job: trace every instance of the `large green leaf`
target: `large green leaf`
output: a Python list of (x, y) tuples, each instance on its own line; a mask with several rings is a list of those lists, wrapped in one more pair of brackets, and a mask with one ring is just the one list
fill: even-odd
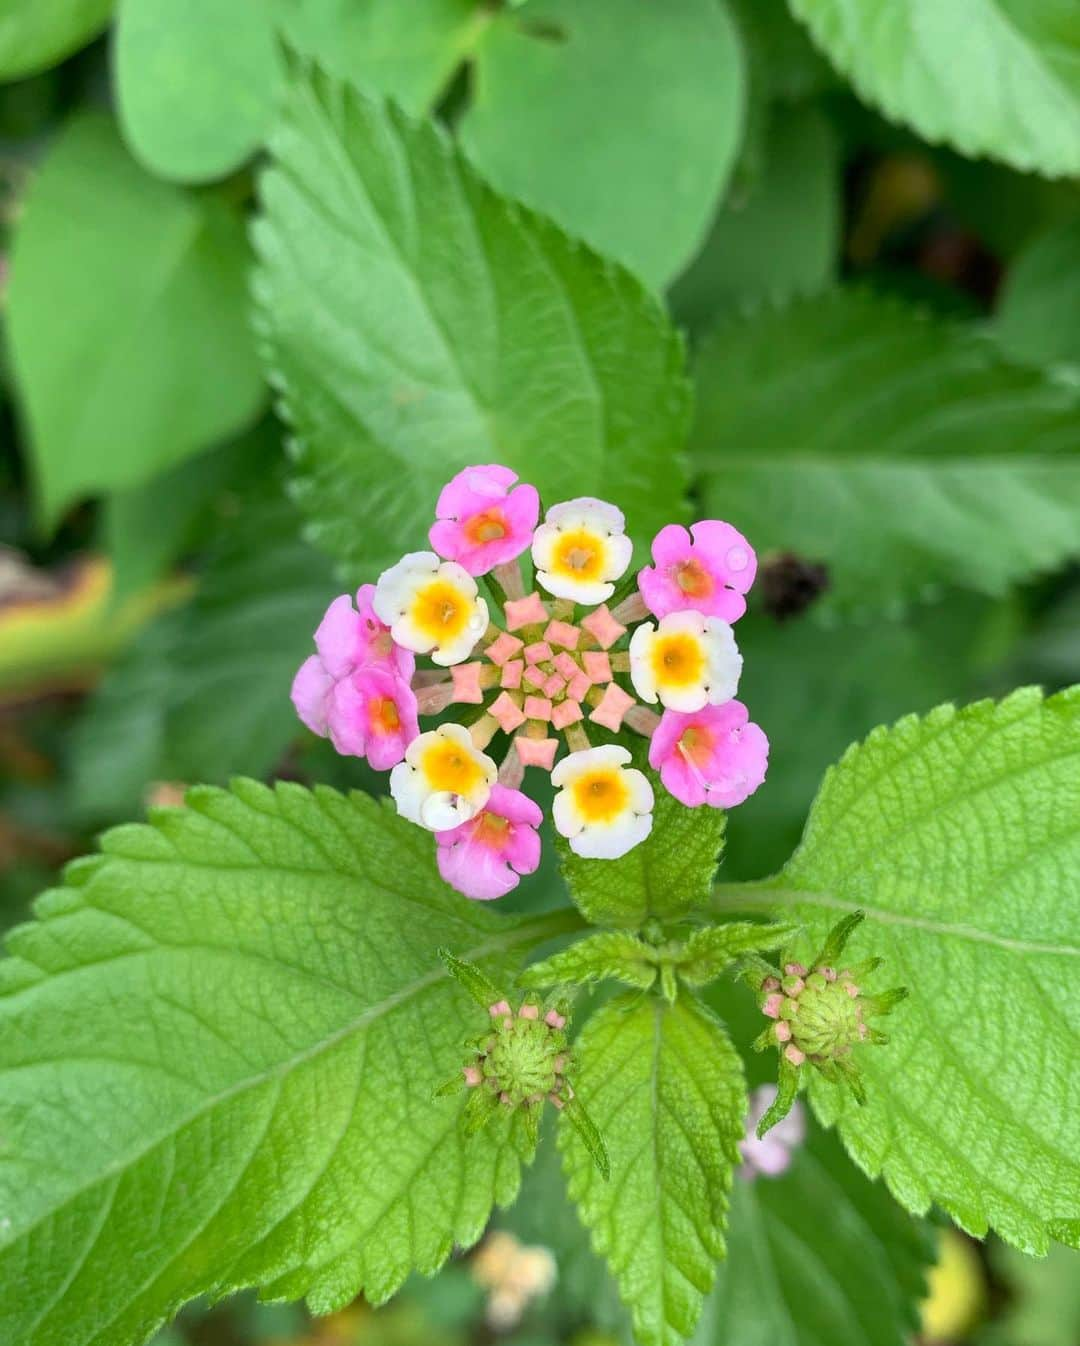
[(389, 95), (417, 112), (427, 107), (480, 30), (482, 19), (472, 0), (411, 0), (407, 7), (394, 0), (216, 0), (121, 0), (115, 52), (119, 107), (125, 135), (134, 152), (154, 173), (185, 182), (222, 176), (248, 159), (268, 134), (286, 78), (280, 43), (344, 76)]
[(9, 304), (11, 352), (28, 423), (41, 512), (51, 522), (74, 499), (91, 492), (131, 487), (246, 426), (258, 412), (265, 396), (248, 324), (247, 276), (248, 254), (241, 217), (219, 200), (186, 195), (143, 174), (126, 154), (108, 120), (99, 113), (83, 113), (63, 129), (36, 180), (15, 236)]
[(328, 561), (297, 537), (298, 518), (272, 476), (260, 487), (247, 484), (245, 502), (238, 516), (231, 512), (217, 519), (218, 541), (210, 553), (193, 601), (156, 622), (109, 673), (84, 712), (73, 741), (73, 799), (79, 816), (100, 820), (124, 815), (138, 806), (149, 780), (224, 781), (236, 773), (263, 775), (271, 771), (300, 727), (288, 696), (293, 676), (312, 647), (312, 634), (334, 590)]
[(932, 142), (946, 142), (966, 155), (998, 158), (1018, 168), (1059, 176), (1080, 174), (1080, 13), (1068, 0), (861, 0), (788, 0), (794, 13), (807, 24), (815, 40), (865, 99)]
[(564, 227), (660, 287), (678, 273), (700, 245), (719, 195), (733, 167), (741, 136), (744, 98), (742, 53), (734, 25), (719, 0), (668, 0), (662, 5), (642, 5), (639, 0), (531, 0), (526, 11), (497, 16), (476, 52), (473, 98), (459, 130), (467, 151), (497, 188), (551, 215)]
[(839, 158), (834, 134), (822, 113), (816, 108), (775, 105), (765, 112), (766, 132), (760, 169), (745, 190), (736, 189), (719, 211), (702, 252), (671, 290), (671, 305), (676, 318), (697, 330), (748, 300), (786, 299), (794, 295), (813, 293), (835, 279), (839, 254), (840, 208)]
[(159, 811), (150, 826), (128, 826), (106, 834), (103, 856), (76, 864), (66, 886), (41, 898), (38, 920), (8, 937), (13, 957), (0, 965), (0, 1131), (6, 1142), (0, 1181), (0, 1279), (20, 1290), (0, 1303), (0, 1338), (23, 1346), (135, 1346), (185, 1300), (257, 1283), (278, 1298), (306, 1295), (317, 1312), (345, 1304), (362, 1289), (376, 1302), (390, 1295), (412, 1269), (435, 1271), (454, 1246), (477, 1239), (495, 1202), (509, 1201), (517, 1190), (521, 1143), (504, 1124), (466, 1142), (458, 1126), (456, 1102), (433, 1103), (432, 1088), (460, 1066), (460, 1038), (474, 1028), (477, 1011), (445, 974), (433, 951), (442, 942), (501, 977), (538, 941), (566, 926), (566, 913), (520, 921), (500, 917), (450, 892), (437, 877), (431, 838), (364, 796), (240, 781), (228, 792), (200, 786), (182, 810)]
[(59, 62), (97, 35), (106, 25), (113, 6), (113, 0), (0, 0), (0, 80), (11, 80), (29, 75)]
[(918, 1324), (917, 1305), (924, 1292), (924, 1272), (934, 1244), (926, 1231), (904, 1213), (881, 1183), (871, 1184), (850, 1161), (835, 1137), (811, 1125), (787, 1172), (777, 1179), (736, 1180), (733, 1190), (725, 1260), (719, 1267), (716, 1287), (705, 1306), (692, 1346), (906, 1346)]
[(263, 179), (265, 215), (256, 232), (263, 263), (257, 282), (268, 367), (299, 437), (297, 497), (312, 521), (311, 536), (343, 564), (351, 579), (368, 577), (425, 542), (439, 488), (455, 470), (469, 463), (503, 460), (539, 486), (549, 502), (581, 494), (608, 495), (626, 510), (630, 530), (640, 541), (683, 510), (684, 473), (679, 450), (689, 409), (680, 341), (659, 307), (631, 277), (566, 239), (551, 223), (502, 201), (481, 183), (433, 125), (416, 123), (319, 76), (296, 87), (288, 122), (274, 141), (277, 164)]
[[(867, 916), (845, 955), (852, 962), (871, 954), (885, 957), (889, 984), (905, 984), (911, 997), (889, 1021), (890, 1045), (861, 1050), (869, 1103), (857, 1107), (849, 1093), (815, 1078), (810, 1094), (823, 1121), (837, 1122), (849, 1151), (870, 1175), (882, 1174), (897, 1200), (918, 1213), (938, 1202), (968, 1231), (981, 1236), (990, 1227), (1027, 1252), (1045, 1253), (1051, 1237), (1080, 1246), (1080, 997), (1077, 992), (1077, 912), (1080, 899), (1080, 688), (1044, 701), (1035, 688), (956, 711), (951, 705), (876, 731), (827, 774), (799, 847), (772, 890), (785, 917), (805, 920), (807, 952), (842, 913), (863, 909)], [(769, 905), (770, 884), (743, 896)]]
[(739, 1158), (737, 1144), (744, 1134), (746, 1100), (741, 1061), (718, 1020), (693, 996), (671, 1004), (635, 993), (612, 1000), (590, 1019), (577, 1045), (579, 1096), (603, 1135), (611, 1161), (611, 1180), (603, 1179), (574, 1128), (561, 1123), (559, 1136), (570, 1192), (598, 1250), (608, 1261), (633, 1318), (636, 1338), (644, 1346), (676, 1346), (692, 1331), (724, 1250), (723, 1230), (733, 1165)]
[(1038, 236), (1015, 260), (1007, 273), (999, 301), (994, 330), (1003, 349), (1014, 359), (1044, 364), (1067, 363), (1080, 367), (1080, 231), (1079, 217)]
[(1004, 363), (990, 340), (867, 293), (839, 291), (725, 323), (703, 350), (696, 369), (699, 394), (694, 446), (704, 479), (706, 511), (732, 520), (760, 550), (784, 548), (829, 564), (832, 602), (847, 609), (882, 610), (954, 585), (997, 595), (1013, 582), (1056, 567), (1080, 551), (1080, 393), (1033, 370)]
[(722, 810), (709, 808), (687, 809), (664, 788), (656, 772), (648, 771), (655, 798), (652, 829), (647, 839), (616, 860), (585, 859), (573, 853), (561, 837), (557, 844), (563, 876), (575, 902), (590, 922), (607, 926), (637, 928), (651, 918), (669, 920), (684, 914), (707, 899), (723, 845), (726, 815)]

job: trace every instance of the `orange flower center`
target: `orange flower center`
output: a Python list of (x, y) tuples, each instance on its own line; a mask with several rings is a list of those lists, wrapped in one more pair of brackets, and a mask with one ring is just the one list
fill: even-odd
[(476, 514), (464, 524), (464, 530), (469, 540), (475, 544), (480, 544), (502, 539), (508, 535), (509, 528), (502, 510), (496, 507)]
[(714, 587), (712, 576), (697, 560), (691, 559), (680, 563), (675, 568), (675, 580), (681, 591), (691, 598), (700, 598), (710, 596)]
[(712, 745), (712, 739), (708, 731), (699, 726), (692, 725), (683, 732), (678, 744), (679, 751), (686, 760), (692, 764), (701, 767), (707, 763)]
[(397, 730), (401, 723), (399, 712), (393, 699), (388, 697), (375, 697), (370, 704), (370, 719), (372, 729), (378, 732), (391, 732)]

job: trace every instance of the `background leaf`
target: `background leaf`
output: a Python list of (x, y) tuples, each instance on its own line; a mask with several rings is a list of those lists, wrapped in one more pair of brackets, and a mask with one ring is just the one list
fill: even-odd
[(1078, 218), (1040, 235), (1022, 251), (1009, 271), (1002, 290), (993, 327), (998, 340), (1007, 354), (1014, 359), (1042, 364), (1065, 362), (1080, 367), (1080, 322), (1076, 319), (1080, 308), (1080, 222)]
[(1080, 1003), (1075, 990), (1077, 878), (1080, 849), (1080, 691), (1073, 689), (1046, 701), (1032, 688), (999, 703), (979, 702), (959, 712), (950, 706), (875, 732), (825, 777), (802, 843), (777, 882), (788, 892), (782, 915), (807, 922), (807, 952), (843, 912), (861, 908), (868, 914), (844, 956), (850, 964), (872, 953), (886, 958), (882, 985), (906, 984), (911, 997), (889, 1021), (890, 1046), (860, 1052), (869, 1101), (858, 1108), (849, 1093), (814, 1078), (810, 1095), (823, 1122), (836, 1123), (849, 1150), (865, 1172), (883, 1177), (901, 1204), (921, 1214), (936, 1200), (967, 1231), (981, 1237), (990, 1226), (1025, 1252), (1044, 1254), (1051, 1238), (1080, 1245)]
[(924, 1271), (933, 1244), (925, 1232), (900, 1209), (881, 1183), (871, 1184), (853, 1165), (837, 1139), (809, 1122), (806, 1142), (798, 1148), (787, 1172), (777, 1179), (736, 1177), (732, 1194), (727, 1257), (718, 1270), (716, 1286), (706, 1303), (692, 1346), (836, 1346), (836, 1342), (864, 1346), (906, 1346), (918, 1324), (917, 1304), (924, 1291)]
[(224, 781), (236, 773), (269, 774), (300, 729), (289, 695), (294, 673), (312, 648), (312, 634), (335, 591), (327, 560), (298, 539), (296, 510), (282, 497), (275, 473), (257, 487), (249, 474), (244, 483), (246, 499), (238, 515), (236, 497), (224, 499), (219, 538), (191, 603), (161, 619), (108, 675), (94, 697), (75, 734), (73, 745), (73, 801), (81, 817), (118, 817), (140, 806), (147, 780)]
[(271, 122), (280, 87), (281, 63), (269, 0), (120, 0), (114, 54), (119, 113), (125, 138), (133, 153), (150, 171), (176, 181), (193, 182), (222, 176), (245, 161), (259, 146)]
[(947, 584), (999, 595), (1007, 584), (1062, 564), (1080, 549), (1080, 394), (1036, 371), (1004, 363), (986, 339), (866, 292), (839, 291), (726, 323), (705, 346), (697, 363), (698, 409), (692, 444), (704, 479), (704, 512), (732, 519), (761, 552), (778, 547), (830, 566), (830, 602), (849, 610), (889, 610), (910, 599), (934, 596)]
[(585, 859), (573, 853), (563, 838), (557, 840), (561, 870), (575, 903), (591, 923), (636, 929), (651, 917), (666, 921), (684, 914), (707, 899), (723, 845), (726, 815), (723, 810), (704, 807), (689, 810), (665, 789), (654, 771), (647, 772), (654, 791), (653, 827), (647, 839), (617, 860)]
[(453, 1103), (433, 1104), (431, 1088), (460, 1067), (461, 1040), (478, 1015), (433, 956), (436, 942), (451, 946), (498, 978), (539, 940), (566, 928), (565, 915), (508, 921), (452, 893), (438, 880), (430, 837), (363, 796), (238, 782), (229, 793), (203, 787), (188, 795), (188, 809), (158, 811), (152, 827), (118, 828), (103, 839), (104, 855), (75, 865), (65, 886), (40, 900), (38, 922), (11, 933), (0, 1001), (0, 1130), (7, 1139), (0, 1193), (6, 1221), (0, 1240), (0, 1276), (21, 1291), (0, 1304), (0, 1336), (21, 1346), (134, 1346), (186, 1299), (258, 1283), (278, 1297), (306, 1295), (317, 1312), (341, 1307), (363, 1288), (374, 1302), (390, 1296), (412, 1268), (433, 1272), (457, 1244), (476, 1241), (495, 1201), (510, 1201), (518, 1186), (518, 1154), (503, 1125), (464, 1142)]
[(767, 129), (760, 169), (747, 186), (734, 189), (717, 215), (702, 252), (671, 290), (671, 307), (677, 319), (697, 331), (746, 300), (767, 298), (777, 300), (818, 291), (835, 278), (840, 240), (839, 155), (835, 135), (823, 114), (814, 106), (787, 107), (778, 104), (765, 113)]
[(480, 169), (499, 190), (551, 215), (558, 223), (660, 288), (678, 272), (700, 245), (716, 202), (733, 166), (741, 137), (744, 95), (743, 61), (737, 31), (719, 0), (668, 0), (663, 6), (643, 5), (637, 0), (530, 0), (527, 10), (497, 15), (477, 50), (472, 100), (459, 128), (463, 144)]
[(59, 62), (97, 35), (106, 25), (113, 6), (112, 0), (23, 0), (0, 0), (0, 81), (25, 77)]
[(578, 1042), (576, 1089), (605, 1140), (611, 1162), (611, 1180), (603, 1180), (574, 1129), (563, 1121), (558, 1132), (571, 1194), (598, 1250), (608, 1261), (631, 1313), (640, 1346), (676, 1346), (692, 1331), (724, 1250), (723, 1228), (733, 1167), (743, 1133), (746, 1101), (741, 1062), (718, 1020), (694, 997), (682, 997), (673, 1005), (637, 993), (612, 1000), (590, 1019)]
[(1023, 170), (1037, 170), (1053, 176), (1080, 174), (1080, 18), (1073, 7), (1058, 0), (968, 0), (945, 5), (936, 0), (864, 0), (854, 5), (844, 0), (789, 0), (793, 13), (807, 24), (816, 42), (865, 98), (892, 119), (903, 122), (933, 143), (944, 141), (969, 156), (990, 155)]
[(548, 222), (506, 204), (484, 187), (433, 126), (414, 124), (335, 83), (316, 78), (297, 87), (287, 124), (275, 141), (277, 165), (263, 179), (265, 215), (256, 232), (262, 263), (258, 286), (268, 368), (299, 438), (297, 498), (312, 520), (311, 537), (341, 563), (349, 579), (368, 577), (424, 543), (439, 490), (453, 472), (469, 463), (503, 460), (536, 484), (549, 503), (579, 494), (616, 495), (639, 541), (682, 512), (683, 474), (679, 454), (689, 405), (680, 342), (659, 308), (633, 279), (567, 239)]
[(265, 398), (247, 317), (247, 248), (240, 216), (217, 199), (186, 195), (143, 174), (128, 157), (106, 117), (85, 112), (66, 125), (46, 160), (16, 233), (9, 303), (11, 354), (30, 430), (42, 516), (53, 523), (66, 505), (86, 493), (134, 486), (251, 423)]

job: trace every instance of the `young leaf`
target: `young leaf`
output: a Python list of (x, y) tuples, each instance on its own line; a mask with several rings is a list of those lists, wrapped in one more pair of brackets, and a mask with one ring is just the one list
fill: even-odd
[(559, 1135), (570, 1192), (599, 1252), (607, 1259), (631, 1313), (640, 1346), (675, 1346), (692, 1331), (724, 1248), (723, 1229), (732, 1172), (744, 1126), (746, 1100), (741, 1061), (718, 1020), (693, 997), (682, 997), (674, 1004), (635, 993), (611, 1001), (591, 1018), (577, 1043), (578, 1093), (606, 1143), (611, 1163), (611, 1180), (605, 1182), (575, 1130), (561, 1121)]
[(497, 14), (476, 53), (474, 96), (459, 131), (469, 156), (499, 190), (551, 215), (561, 226), (628, 266), (654, 287), (662, 288), (697, 250), (734, 163), (741, 137), (744, 99), (743, 56), (734, 23), (718, 0), (669, 0), (662, 6), (643, 6), (636, 0), (531, 0), (524, 14)]
[(1035, 371), (1006, 364), (988, 340), (868, 293), (839, 291), (725, 324), (703, 350), (696, 369), (700, 400), (693, 442), (705, 480), (705, 507), (737, 521), (761, 552), (777, 547), (829, 564), (830, 600), (848, 609), (882, 609), (956, 585), (998, 595), (1012, 582), (1059, 565), (1077, 552), (1080, 533), (1080, 394)]
[(417, 124), (317, 74), (296, 83), (286, 124), (274, 140), (276, 164), (263, 178), (265, 217), (256, 228), (262, 267), (257, 285), (269, 370), (299, 437), (297, 497), (312, 521), (311, 535), (355, 578), (370, 578), (425, 540), (437, 494), (452, 472), (469, 463), (502, 460), (537, 484), (549, 503), (580, 494), (616, 496), (639, 543), (683, 510), (684, 470), (679, 451), (689, 407), (680, 340), (658, 305), (634, 279), (565, 237), (551, 223), (503, 201), (486, 188), (433, 124)]
[(708, 897), (723, 844), (726, 816), (723, 810), (709, 808), (689, 809), (673, 797), (650, 770), (655, 796), (652, 831), (646, 840), (617, 860), (583, 859), (572, 852), (562, 838), (556, 839), (562, 872), (575, 903), (591, 923), (636, 929), (651, 917), (668, 920), (701, 905)]
[(728, 1254), (718, 1271), (716, 1287), (706, 1303), (692, 1346), (834, 1346), (840, 1342), (871, 1346), (906, 1346), (918, 1326), (917, 1306), (924, 1292), (924, 1274), (934, 1246), (929, 1230), (904, 1213), (881, 1183), (871, 1183), (852, 1165), (834, 1136), (811, 1125), (807, 1140), (795, 1153), (789, 1170), (779, 1178), (760, 1177), (734, 1183), (728, 1233)]
[(1033, 0), (1004, 4), (999, 0), (969, 0), (964, 4), (943, 4), (938, 0), (864, 0), (856, 6), (841, 0), (790, 0), (792, 12), (807, 24), (816, 42), (866, 99), (891, 118), (911, 126), (927, 141), (947, 143), (970, 157), (991, 156), (1022, 170), (1061, 176), (1080, 174), (1080, 36), (1074, 18), (1058, 0)]
[(891, 979), (907, 985), (911, 996), (889, 1022), (890, 1044), (859, 1055), (869, 1101), (861, 1108), (837, 1086), (811, 1081), (811, 1097), (822, 1120), (838, 1124), (848, 1149), (868, 1174), (882, 1173), (895, 1196), (912, 1211), (923, 1212), (936, 1200), (968, 1231), (981, 1236), (990, 1226), (1025, 1251), (1044, 1254), (1051, 1238), (1080, 1246), (1080, 1114), (1076, 1093), (1080, 1072), (1080, 995), (1076, 976), (1080, 793), (1080, 688), (1045, 701), (1030, 688), (996, 704), (984, 701), (957, 712), (951, 705), (875, 732), (826, 775), (801, 845), (775, 883), (784, 914), (807, 923), (806, 950), (817, 943), (842, 913), (862, 908), (867, 915), (844, 955), (851, 964), (872, 954), (885, 958)]
[(35, 0), (28, 4), (20, 0), (0, 0), (0, 80), (13, 80), (30, 75), (58, 63), (94, 38), (106, 26), (114, 0)]
[(604, 979), (615, 979), (643, 989), (651, 987), (656, 979), (658, 970), (652, 946), (627, 931), (604, 931), (584, 937), (558, 953), (527, 968), (518, 981), (525, 987), (549, 987), (559, 983), (582, 984)]
[(0, 1303), (0, 1339), (26, 1346), (135, 1346), (187, 1299), (256, 1284), (275, 1297), (306, 1296), (317, 1312), (345, 1304), (362, 1289), (375, 1302), (391, 1294), (411, 1270), (434, 1271), (457, 1243), (467, 1246), (481, 1234), (493, 1203), (511, 1200), (518, 1185), (518, 1156), (504, 1126), (464, 1140), (454, 1104), (431, 1102), (432, 1087), (460, 1066), (461, 1040), (475, 1021), (475, 1008), (440, 965), (433, 948), (450, 944), (496, 979), (507, 975), (536, 942), (567, 928), (567, 912), (524, 920), (501, 918), (451, 892), (438, 880), (430, 837), (364, 796), (238, 781), (229, 792), (199, 786), (184, 809), (157, 811), (152, 826), (119, 827), (104, 837), (104, 854), (71, 867), (67, 886), (41, 898), (38, 921), (10, 935), (11, 958), (0, 965), (0, 1128), (6, 1149), (0, 1177), (0, 1282), (21, 1288)]
[(218, 199), (186, 195), (143, 174), (128, 156), (105, 116), (87, 111), (62, 130), (32, 188), (15, 236), (10, 293), (10, 336), (17, 383), (28, 419), (41, 514), (51, 524), (70, 502), (88, 493), (131, 487), (247, 426), (257, 415), (265, 394), (248, 326), (246, 277), (248, 252), (240, 216)]
[(702, 986), (714, 980), (737, 958), (744, 953), (759, 952), (778, 948), (794, 933), (795, 927), (789, 925), (742, 922), (732, 922), (721, 925), (706, 927), (695, 931), (688, 939), (676, 962), (678, 976), (689, 986)]

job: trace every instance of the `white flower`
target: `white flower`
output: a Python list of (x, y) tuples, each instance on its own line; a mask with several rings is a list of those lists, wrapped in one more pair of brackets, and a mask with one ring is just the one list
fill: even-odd
[(450, 830), (473, 818), (487, 803), (497, 775), (496, 763), (474, 746), (467, 729), (458, 724), (446, 723), (415, 738), (406, 751), (405, 760), (394, 767), (390, 776), (390, 789), (400, 815), (435, 833)]
[(612, 595), (615, 581), (623, 575), (631, 560), (632, 542), (625, 534), (625, 521), (622, 512), (613, 505), (587, 496), (555, 505), (547, 511), (544, 523), (537, 528), (533, 538), (532, 553), (538, 583), (552, 595), (590, 605), (602, 603)]
[(654, 798), (651, 785), (642, 772), (626, 766), (632, 759), (629, 751), (616, 744), (571, 753), (557, 765), (552, 774), (552, 782), (559, 789), (552, 806), (553, 821), (560, 834), (568, 838), (571, 850), (585, 858), (612, 859), (622, 856), (646, 838), (651, 830)]
[(393, 640), (399, 645), (416, 653), (429, 654), (436, 664), (446, 666), (462, 662), (468, 657), (488, 626), (487, 602), (479, 596), (476, 581), (456, 562), (440, 560), (434, 552), (414, 552), (407, 555), (380, 576), (372, 602), (375, 614), (390, 629)]
[(724, 703), (735, 697), (742, 668), (742, 661), (731, 627), (721, 619), (689, 610), (667, 614), (658, 624), (647, 622), (638, 627), (631, 640), (629, 651), (631, 680), (639, 696), (649, 703), (661, 702), (667, 709), (692, 714), (707, 705)]

